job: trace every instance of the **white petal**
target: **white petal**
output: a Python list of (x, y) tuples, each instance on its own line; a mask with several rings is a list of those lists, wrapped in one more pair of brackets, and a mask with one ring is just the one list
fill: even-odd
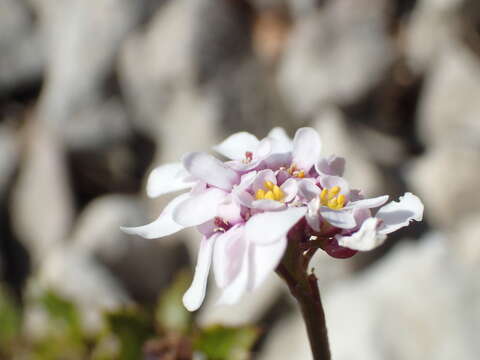
[(268, 133), (268, 137), (273, 139), (272, 153), (280, 153), (291, 152), (293, 148), (293, 142), (289, 137), (284, 129), (280, 127), (275, 127)]
[(340, 246), (346, 247), (354, 250), (363, 251), (368, 251), (373, 249), (377, 247), (383, 243), (386, 239), (386, 235), (378, 233), (377, 228), (379, 223), (378, 219), (371, 217), (364, 221), (362, 225), (358, 231), (349, 236), (345, 236), (337, 235), (336, 238)]
[(223, 234), (220, 234), (217, 239), (214, 250), (213, 261), (213, 269), (218, 287), (223, 288), (232, 282), (232, 281), (239, 273), (246, 247), (246, 243), (243, 236), (244, 232), (244, 226), (237, 226), (232, 228)]
[(282, 201), (287, 203), (288, 202), (292, 201), (297, 195), (298, 191), (298, 183), (296, 179), (291, 178), (287, 180), (286, 180), (280, 187), (283, 192), (285, 195)]
[(286, 207), (287, 206), (283, 203), (278, 201), (267, 199), (264, 199), (260, 200), (256, 200), (252, 201), (251, 206), (251, 208), (267, 211), (272, 211), (281, 209)]
[(318, 161), (315, 165), (315, 170), (316, 168), (317, 173), (326, 175), (341, 176), (343, 175), (345, 168), (345, 159), (341, 157), (337, 157), (332, 155), (328, 158), (323, 158)]
[(239, 179), (238, 174), (214, 157), (206, 153), (198, 153), (190, 153), (185, 155), (182, 160), (185, 169), (193, 176), (204, 181), (209, 184), (225, 190), (230, 190), (234, 184), (238, 183)]
[(230, 136), (221, 143), (213, 148), (216, 151), (221, 154), (230, 159), (240, 160), (245, 158), (246, 152), (255, 152), (259, 144), (259, 140), (253, 135), (247, 132), (239, 132)]
[(306, 213), (306, 207), (292, 207), (282, 211), (272, 212), (267, 212), (259, 214), (253, 216), (247, 221), (245, 229), (245, 235), (247, 240), (258, 244), (267, 244), (275, 242), (287, 234), (291, 227), (297, 223)]
[(393, 201), (379, 209), (379, 210), (375, 216), (383, 221), (379, 232), (383, 234), (388, 234), (410, 224), (410, 220), (421, 221), (423, 217), (424, 205), (418, 197), (408, 192), (401, 197), (398, 202)]
[(218, 206), (225, 201), (227, 194), (223, 191), (215, 188), (211, 188), (202, 193), (191, 197), (190, 197), (181, 203), (174, 209), (172, 217), (173, 217), (174, 221), (186, 227), (199, 225), (217, 216), (218, 212)]
[(344, 178), (337, 176), (320, 176), (320, 185), (324, 188), (329, 189), (335, 186), (341, 187), (340, 188), (340, 194), (346, 195), (347, 197), (350, 192), (350, 188), (348, 183)]
[(260, 143), (253, 156), (259, 159), (262, 159), (266, 157), (271, 153), (272, 145), (272, 140), (268, 138), (264, 138)]
[(298, 187), (298, 191), (299, 195), (309, 201), (319, 196), (321, 192), (320, 188), (316, 185), (315, 185), (314, 181), (307, 179), (303, 179), (299, 182)]
[(226, 287), (224, 289), (217, 303), (219, 305), (223, 304), (230, 305), (236, 303), (245, 293), (248, 288), (250, 277), (250, 244), (248, 241), (244, 241), (246, 246), (244, 252), (240, 269), (237, 275), (233, 281)]
[(287, 246), (287, 238), (284, 237), (279, 240), (271, 244), (265, 245), (260, 245), (258, 244), (252, 245), (252, 263), (253, 265), (251, 270), (252, 278), (250, 283), (252, 290), (257, 288), (266, 278), (269, 274), (273, 272), (280, 262)]
[(156, 220), (146, 225), (135, 227), (121, 227), (121, 230), (128, 234), (137, 235), (141, 236), (145, 238), (150, 239), (158, 238), (170, 235), (183, 229), (185, 227), (178, 224), (173, 220), (172, 215), (175, 208), (181, 203), (187, 199), (191, 195), (187, 194), (183, 194), (173, 199), (164, 209)]
[(196, 183), (190, 179), (188, 173), (180, 162), (174, 163), (165, 164), (154, 169), (153, 169), (148, 178), (146, 189), (148, 196), (152, 198), (168, 193), (189, 188), (193, 186)]
[(299, 168), (308, 172), (311, 168), (318, 160), (321, 150), (321, 142), (318, 133), (314, 129), (310, 128), (299, 128), (296, 133), (293, 142), (293, 163)]
[(383, 205), (387, 201), (388, 201), (389, 196), (387, 195), (383, 195), (385, 196), (381, 196), (374, 198), (359, 200), (352, 202), (350, 202), (346, 208), (366, 208), (366, 209), (379, 207), (379, 206)]
[(332, 225), (339, 228), (346, 229), (351, 229), (355, 227), (356, 223), (353, 212), (352, 210), (334, 210), (329, 208), (323, 205), (320, 209), (320, 213), (322, 217)]
[(212, 259), (213, 247), (216, 239), (216, 235), (214, 235), (208, 239), (204, 238), (201, 240), (194, 277), (191, 285), (184, 295), (183, 298), (183, 305), (190, 311), (195, 311), (200, 307), (205, 297), (208, 277)]

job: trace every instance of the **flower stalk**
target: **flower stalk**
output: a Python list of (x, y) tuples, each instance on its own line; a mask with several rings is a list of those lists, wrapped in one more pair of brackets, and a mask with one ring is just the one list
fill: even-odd
[(283, 258), (276, 270), (277, 274), (285, 281), (288, 286), (291, 293), (298, 302), (305, 324), (313, 357), (314, 360), (329, 360), (331, 359), (325, 315), (318, 286), (317, 278), (314, 273), (308, 273), (308, 266), (311, 259), (318, 247), (314, 246), (306, 246), (310, 241), (304, 230), (305, 226), (305, 222), (300, 222), (288, 233), (288, 244), (287, 249)]

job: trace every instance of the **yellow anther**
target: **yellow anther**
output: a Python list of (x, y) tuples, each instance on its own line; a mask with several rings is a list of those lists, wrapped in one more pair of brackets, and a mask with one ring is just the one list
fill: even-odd
[(328, 198), (328, 190), (325, 188), (321, 191), (320, 198), (322, 205), (327, 205), (328, 200), (327, 196)]
[(261, 189), (259, 189), (256, 191), (255, 198), (258, 200), (264, 199), (265, 197), (265, 190)]
[(298, 178), (303, 178), (305, 177), (305, 173), (302, 169), (301, 171), (297, 172), (298, 173), (294, 175)]
[(274, 195), (275, 200), (279, 201), (283, 199), (284, 195), (283, 191), (281, 189), (278, 185), (274, 185), (272, 190)]
[(335, 186), (328, 190), (329, 195), (329, 199), (331, 199), (337, 195), (340, 191), (340, 187), (339, 186)]
[(265, 199), (275, 200), (275, 198), (274, 194), (270, 189), (269, 191), (265, 193), (264, 198)]
[(337, 197), (337, 204), (338, 208), (343, 208), (346, 200), (345, 195), (341, 194)]
[(337, 209), (338, 203), (337, 204), (337, 199), (335, 198), (328, 200), (328, 207), (332, 208), (333, 209)]
[(264, 184), (265, 188), (269, 190), (272, 190), (274, 186), (274, 184), (270, 181), (266, 181)]

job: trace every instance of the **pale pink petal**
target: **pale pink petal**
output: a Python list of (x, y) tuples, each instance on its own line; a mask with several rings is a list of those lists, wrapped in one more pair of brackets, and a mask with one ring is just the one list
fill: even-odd
[(342, 176), (344, 172), (345, 166), (345, 159), (341, 157), (337, 157), (332, 155), (328, 158), (323, 158), (318, 161), (315, 165), (316, 170), (318, 174), (337, 176)]
[(252, 161), (248, 162), (244, 162), (239, 160), (229, 161), (224, 164), (228, 166), (228, 167), (236, 171), (241, 172), (247, 172), (255, 169), (259, 167), (262, 162), (262, 159), (253, 159)]
[(270, 155), (266, 158), (263, 161), (266, 167), (273, 170), (277, 170), (283, 167), (287, 169), (290, 165), (292, 161), (292, 155), (289, 151), (289, 153), (274, 153)]
[(383, 195), (385, 196), (381, 196), (374, 198), (359, 200), (352, 202), (351, 202), (344, 208), (375, 208), (385, 204), (389, 197), (388, 195)]
[(340, 187), (340, 194), (342, 194), (346, 196), (350, 193), (350, 188), (348, 183), (344, 178), (337, 176), (332, 176), (326, 175), (328, 176), (320, 176), (319, 179), (320, 184), (323, 188), (330, 189), (336, 186)]
[(218, 206), (218, 216), (222, 218), (225, 221), (231, 224), (235, 224), (242, 221), (241, 212), (241, 208), (239, 204), (235, 201), (233, 201), (233, 196), (227, 196), (226, 200)]
[(276, 184), (276, 177), (273, 171), (269, 169), (259, 171), (256, 177), (251, 186), (253, 193), (257, 193), (255, 192), (260, 189), (266, 190), (265, 186), (265, 182), (269, 181), (273, 183), (274, 184)]
[(147, 195), (152, 198), (160, 195), (185, 189), (192, 187), (196, 182), (189, 178), (189, 175), (183, 166), (179, 161), (178, 163), (168, 163), (153, 169), (148, 178), (146, 189)]
[(185, 226), (180, 225), (173, 220), (172, 214), (176, 207), (190, 196), (189, 194), (182, 194), (171, 201), (164, 209), (156, 220), (146, 225), (135, 227), (121, 227), (121, 230), (128, 234), (141, 236), (148, 239), (152, 239), (167, 236), (182, 230)]
[(204, 300), (206, 291), (208, 276), (212, 260), (213, 247), (217, 236), (215, 235), (207, 239), (205, 237), (201, 240), (194, 277), (191, 285), (184, 295), (183, 298), (183, 303), (188, 311), (195, 311), (200, 307)]
[(230, 305), (238, 302), (247, 290), (250, 279), (250, 245), (249, 241), (245, 241), (245, 245), (244, 254), (241, 263), (240, 269), (236, 277), (224, 288), (220, 297), (217, 304), (222, 305)]
[(267, 138), (266, 138), (262, 140), (258, 146), (258, 147), (254, 153), (254, 158), (262, 159), (269, 155), (271, 153), (272, 145), (272, 140)]
[(282, 211), (272, 212), (267, 212), (259, 214), (253, 216), (247, 221), (245, 229), (245, 235), (247, 240), (258, 244), (269, 244), (274, 242), (285, 236), (292, 226), (296, 224), (306, 213), (306, 207), (292, 207)]
[(364, 221), (360, 229), (351, 235), (347, 236), (338, 235), (335, 237), (338, 242), (340, 246), (360, 251), (368, 251), (373, 249), (381, 245), (386, 239), (386, 235), (380, 234), (377, 230), (379, 224), (379, 220), (375, 218), (371, 217)]
[(272, 273), (281, 261), (287, 245), (287, 237), (282, 237), (277, 241), (267, 245), (256, 244), (252, 246), (252, 264), (250, 285), (252, 290), (253, 290), (259, 287), (271, 272)]
[(320, 155), (321, 149), (321, 142), (318, 133), (314, 129), (310, 128), (299, 128), (296, 133), (293, 142), (293, 158), (292, 162), (299, 168), (307, 172), (311, 169), (313, 165), (317, 162)]
[(253, 208), (266, 211), (273, 211), (281, 209), (286, 207), (286, 205), (282, 202), (277, 201), (268, 199), (263, 199), (261, 200), (254, 200), (251, 204), (251, 208)]
[(353, 212), (352, 210), (337, 210), (331, 209), (323, 205), (320, 209), (320, 213), (323, 218), (330, 224), (339, 228), (346, 229), (351, 229), (355, 227), (356, 223)]
[(225, 190), (230, 190), (234, 184), (239, 183), (239, 175), (216, 158), (206, 153), (201, 153), (197, 152), (187, 154), (183, 157), (182, 161), (185, 168), (189, 173), (197, 178), (202, 180), (209, 184)]
[(268, 134), (269, 138), (273, 139), (272, 153), (282, 153), (291, 152), (293, 149), (293, 142), (288, 136), (284, 129), (280, 127), (274, 127)]
[(226, 200), (227, 193), (219, 189), (211, 188), (203, 193), (190, 197), (181, 203), (174, 209), (172, 217), (173, 217), (174, 221), (186, 227), (199, 225), (213, 218), (218, 215), (218, 206)]
[(243, 236), (244, 232), (244, 227), (238, 225), (219, 235), (215, 245), (213, 259), (213, 268), (215, 277), (217, 284), (220, 288), (223, 288), (232, 282), (233, 280), (239, 273), (246, 247), (247, 247), (246, 242)]
[(305, 216), (306, 220), (308, 224), (312, 229), (316, 231), (320, 231), (320, 225), (321, 225), (319, 213), (320, 205), (320, 199), (317, 197), (313, 199), (306, 205), (308, 206), (308, 210)]
[(293, 200), (296, 196), (298, 192), (298, 183), (296, 180), (291, 178), (284, 182), (280, 187), (283, 192), (285, 196), (282, 200), (283, 202), (287, 203)]
[(215, 146), (213, 149), (224, 156), (230, 159), (241, 160), (245, 158), (246, 152), (255, 152), (259, 144), (259, 140), (253, 135), (247, 132), (239, 132), (230, 136), (221, 143)]
[(314, 180), (308, 179), (302, 179), (298, 184), (298, 194), (307, 201), (311, 201), (312, 199), (317, 198), (320, 194), (321, 192), (320, 188), (316, 185)]
[(379, 209), (376, 215), (376, 217), (382, 220), (382, 224), (379, 230), (381, 234), (388, 234), (410, 224), (410, 220), (421, 221), (423, 217), (424, 205), (418, 197), (408, 192), (400, 198), (398, 202), (393, 201)]

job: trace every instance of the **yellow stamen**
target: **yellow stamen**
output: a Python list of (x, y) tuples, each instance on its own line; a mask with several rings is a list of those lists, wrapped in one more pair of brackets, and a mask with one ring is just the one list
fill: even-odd
[(274, 195), (275, 200), (279, 201), (283, 199), (284, 195), (283, 191), (282, 191), (278, 185), (274, 185), (272, 190)]
[(264, 199), (276, 200), (275, 199), (275, 198), (274, 194), (270, 189), (269, 191), (265, 193)]
[(346, 200), (345, 195), (341, 194), (337, 197), (337, 203), (339, 208), (343, 208)]
[(270, 181), (266, 181), (264, 184), (265, 188), (269, 190), (272, 190), (274, 186), (274, 184)]
[(330, 189), (329, 188), (328, 194), (328, 198), (329, 200), (337, 196), (340, 191), (340, 187), (339, 186), (335, 186)]
[(337, 204), (337, 199), (335, 198), (328, 200), (328, 207), (332, 208), (333, 209), (337, 209), (338, 203)]
[(302, 170), (298, 172), (295, 176), (298, 178), (304, 178), (305, 176), (305, 172)]
[(265, 190), (261, 189), (259, 189), (256, 191), (255, 198), (258, 200), (264, 199), (265, 197)]
[(320, 196), (321, 201), (322, 205), (327, 205), (328, 200), (327, 195), (328, 197), (328, 189), (324, 188), (321, 193)]
[(324, 188), (320, 195), (320, 202), (322, 206), (327, 206), (332, 209), (337, 210), (341, 209), (345, 206), (346, 198), (343, 194), (338, 195), (341, 190), (340, 186), (335, 186), (329, 189)]

